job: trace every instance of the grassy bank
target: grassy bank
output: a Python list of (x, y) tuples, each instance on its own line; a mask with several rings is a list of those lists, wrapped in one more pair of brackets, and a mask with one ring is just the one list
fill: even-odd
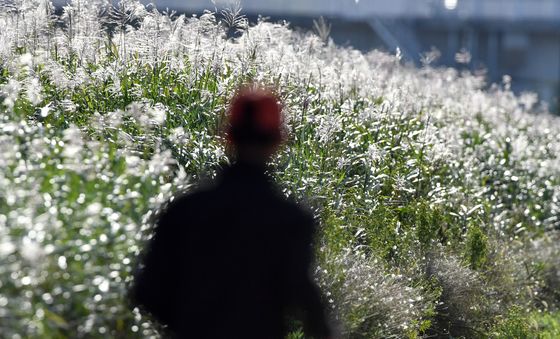
[[(150, 218), (154, 210), (175, 193), (187, 189), (203, 175), (211, 175), (227, 160), (220, 131), (229, 98), (238, 86), (254, 81), (275, 89), (282, 100), (289, 142), (274, 160), (274, 176), (285, 193), (313, 208), (320, 228), (315, 276), (324, 291), (333, 318), (344, 338), (449, 336), (458, 337), (554, 337), (558, 335), (559, 276), (560, 150), (560, 122), (531, 94), (513, 95), (507, 76), (501, 84), (488, 85), (482, 76), (424, 64), (420, 69), (403, 64), (398, 56), (376, 51), (365, 53), (335, 45), (312, 34), (301, 35), (285, 25), (263, 22), (248, 26), (242, 17), (226, 22), (212, 13), (188, 18), (159, 12), (129, 0), (104, 12), (105, 1), (74, 1), (56, 18), (51, 5), (43, 1), (23, 1), (20, 6), (0, 11), (0, 164), (0, 327), (5, 337), (148, 337), (158, 333), (147, 317), (128, 309), (124, 297), (136, 256), (151, 230)], [(237, 30), (236, 38), (228, 38), (227, 31)]]

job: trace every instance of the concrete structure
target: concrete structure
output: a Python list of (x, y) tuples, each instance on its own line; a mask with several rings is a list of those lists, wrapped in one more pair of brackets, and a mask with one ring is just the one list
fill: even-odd
[[(351, 45), (362, 50), (380, 48), (394, 51), (398, 45), (407, 60), (420, 64), (421, 53), (434, 47), (441, 51), (442, 55), (437, 64), (475, 69), (488, 69), (488, 82), (499, 82), (504, 74), (512, 75), (513, 79), (512, 88), (516, 91), (535, 91), (554, 108), (558, 107), (557, 98), (560, 93), (560, 0), (344, 0), (241, 0), (242, 12), (251, 18), (259, 14), (275, 19), (285, 19), (300, 27), (312, 28), (313, 19), (323, 16), (332, 24), (331, 37), (339, 44)], [(159, 8), (168, 7), (182, 12), (199, 13), (206, 9), (224, 8), (236, 2), (229, 0), (188, 0), (155, 0)], [(457, 64), (455, 56), (462, 49), (469, 50), (472, 59), (468, 65)]]
[[(285, 0), (281, 1), (265, 0), (240, 0), (241, 5), (246, 12), (272, 15), (329, 16), (333, 16), (356, 20), (368, 20), (374, 17), (405, 18), (418, 19), (431, 19), (437, 17), (455, 17), (467, 20), (473, 19), (480, 20), (502, 20), (517, 21), (529, 19), (538, 20), (558, 20), (560, 13), (560, 2), (556, 0), (393, 0), (389, 1), (385, 0)], [(155, 3), (161, 7), (162, 5), (179, 10), (200, 11), (207, 8), (230, 6), (237, 2), (233, 0), (191, 0), (187, 1), (177, 0), (161, 0)]]

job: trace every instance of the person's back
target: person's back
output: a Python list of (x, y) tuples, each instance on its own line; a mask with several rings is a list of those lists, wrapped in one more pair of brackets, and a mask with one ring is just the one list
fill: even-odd
[(158, 219), (154, 236), (147, 249), (143, 261), (144, 269), (137, 275), (132, 295), (135, 303), (143, 307), (180, 338), (282, 338), (286, 333), (286, 316), (300, 316), (307, 328), (307, 333), (321, 339), (329, 335), (318, 291), (310, 276), (312, 256), (313, 220), (310, 215), (281, 195), (265, 174), (264, 161), (244, 161), (248, 159), (240, 156), (240, 161), (224, 169), (213, 184), (177, 198), (166, 208)]

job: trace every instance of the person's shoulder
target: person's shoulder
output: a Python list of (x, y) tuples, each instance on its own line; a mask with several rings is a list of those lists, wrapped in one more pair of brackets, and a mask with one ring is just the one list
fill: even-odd
[(193, 204), (199, 201), (204, 199), (208, 194), (208, 190), (199, 188), (196, 188), (191, 190), (177, 193), (169, 200), (167, 204), (168, 208), (180, 208), (186, 205)]
[(183, 215), (190, 211), (198, 211), (208, 205), (213, 190), (208, 187), (195, 187), (197, 188), (192, 188), (187, 191), (177, 192), (169, 199), (161, 205), (157, 213), (160, 217), (164, 216)]
[(282, 201), (284, 212), (285, 215), (290, 217), (295, 224), (310, 226), (314, 226), (314, 216), (311, 209), (307, 205), (303, 203), (299, 203), (291, 197), (279, 196), (278, 199)]

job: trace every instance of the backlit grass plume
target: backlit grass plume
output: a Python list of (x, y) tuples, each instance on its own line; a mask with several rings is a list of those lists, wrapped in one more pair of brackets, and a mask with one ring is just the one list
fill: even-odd
[(137, 312), (129, 311), (125, 296), (139, 249), (150, 235), (152, 214), (160, 205), (205, 175), (210, 177), (226, 158), (222, 134), (223, 118), (229, 99), (240, 85), (255, 82), (274, 89), (282, 99), (289, 142), (274, 160), (276, 170), (272, 174), (287, 194), (312, 206), (320, 226), (316, 276), (332, 309), (331, 317), (345, 338), (447, 336), (535, 336), (538, 331), (557, 337), (559, 295), (557, 230), (560, 226), (560, 121), (532, 94), (515, 95), (510, 89), (511, 77), (498, 84), (487, 84), (482, 76), (452, 69), (404, 66), (398, 57), (379, 51), (363, 52), (334, 45), (327, 37), (294, 32), (288, 25), (260, 21), (249, 26), (240, 11), (224, 17), (211, 12), (189, 17), (160, 11), (131, 0), (112, 5), (105, 1), (71, 0), (57, 16), (51, 3), (44, 0), (2, 1), (0, 15), (0, 329), (6, 338), (157, 337), (157, 327)]

